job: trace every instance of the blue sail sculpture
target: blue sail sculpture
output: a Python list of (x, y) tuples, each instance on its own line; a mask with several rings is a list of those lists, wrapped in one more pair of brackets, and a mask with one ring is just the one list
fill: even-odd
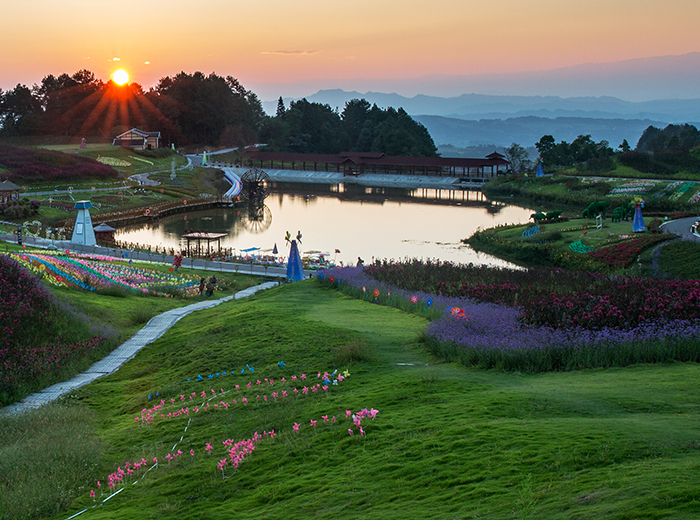
[(287, 278), (291, 281), (299, 281), (304, 279), (304, 274), (302, 262), (297, 245), (296, 240), (291, 240), (290, 250), (287, 267)]
[(646, 230), (642, 214), (640, 205), (635, 205), (634, 215), (633, 220), (633, 233), (643, 232)]
[(641, 210), (644, 206), (644, 201), (640, 196), (635, 196), (632, 202), (634, 207), (633, 226), (633, 233), (643, 232), (646, 230)]

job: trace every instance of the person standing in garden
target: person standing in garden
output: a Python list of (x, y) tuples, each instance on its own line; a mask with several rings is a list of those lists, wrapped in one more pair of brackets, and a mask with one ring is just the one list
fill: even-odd
[(176, 273), (182, 264), (183, 258), (182, 254), (179, 252), (174, 256), (173, 263), (175, 270)]

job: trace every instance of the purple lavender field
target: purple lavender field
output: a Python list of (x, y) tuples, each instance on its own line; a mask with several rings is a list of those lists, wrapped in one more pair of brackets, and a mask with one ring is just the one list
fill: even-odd
[[(389, 305), (425, 316), (430, 321), (423, 334), (424, 343), (436, 355), (465, 365), (514, 371), (538, 372), (676, 361), (700, 361), (700, 322), (697, 318), (698, 281), (684, 282), (654, 280), (618, 277), (613, 280), (590, 273), (573, 273), (557, 270), (556, 276), (538, 269), (532, 273), (495, 269), (471, 268), (416, 262), (402, 273), (395, 272), (407, 264), (376, 265), (328, 270), (319, 274), (319, 282), (375, 304)], [(440, 295), (441, 281), (434, 271), (439, 268), (443, 272), (464, 269), (468, 271), (459, 286), (473, 297)], [(475, 275), (481, 280), (493, 276), (491, 288), (465, 280)], [(391, 279), (399, 283), (387, 283), (376, 278)], [(479, 301), (478, 294), (483, 298), (499, 301)], [(427, 285), (432, 291), (419, 290)], [(466, 290), (478, 286), (478, 292)]]

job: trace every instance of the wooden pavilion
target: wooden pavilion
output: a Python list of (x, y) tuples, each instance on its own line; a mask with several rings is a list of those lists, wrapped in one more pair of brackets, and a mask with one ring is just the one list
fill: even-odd
[[(213, 252), (221, 252), (220, 239), (226, 235), (226, 233), (189, 232), (181, 236), (187, 241), (186, 249), (187, 257), (192, 256), (191, 252), (197, 255), (201, 255), (205, 254), (201, 243), (206, 240), (206, 255), (209, 255)], [(212, 251), (211, 245), (214, 241), (216, 244), (216, 251)], [(196, 242), (196, 246), (191, 248), (191, 243)]]
[(9, 180), (6, 180), (0, 183), (0, 202), (8, 202), (14, 199), (19, 199), (20, 193), (21, 188)]

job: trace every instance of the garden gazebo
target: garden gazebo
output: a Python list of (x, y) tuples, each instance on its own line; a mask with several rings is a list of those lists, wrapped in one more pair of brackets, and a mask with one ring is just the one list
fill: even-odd
[(11, 200), (19, 198), (21, 188), (9, 180), (5, 180), (0, 183), (0, 201), (4, 202), (8, 202)]
[[(221, 249), (220, 244), (220, 239), (226, 235), (226, 233), (213, 233), (201, 232), (190, 232), (183, 235), (182, 236), (187, 242), (186, 248), (187, 256), (191, 256), (191, 251), (200, 255), (204, 253), (201, 242), (206, 241), (206, 254), (209, 255), (213, 252), (211, 249), (211, 243), (216, 241), (216, 252), (220, 252)], [(196, 248), (191, 249), (191, 242), (196, 241)]]

